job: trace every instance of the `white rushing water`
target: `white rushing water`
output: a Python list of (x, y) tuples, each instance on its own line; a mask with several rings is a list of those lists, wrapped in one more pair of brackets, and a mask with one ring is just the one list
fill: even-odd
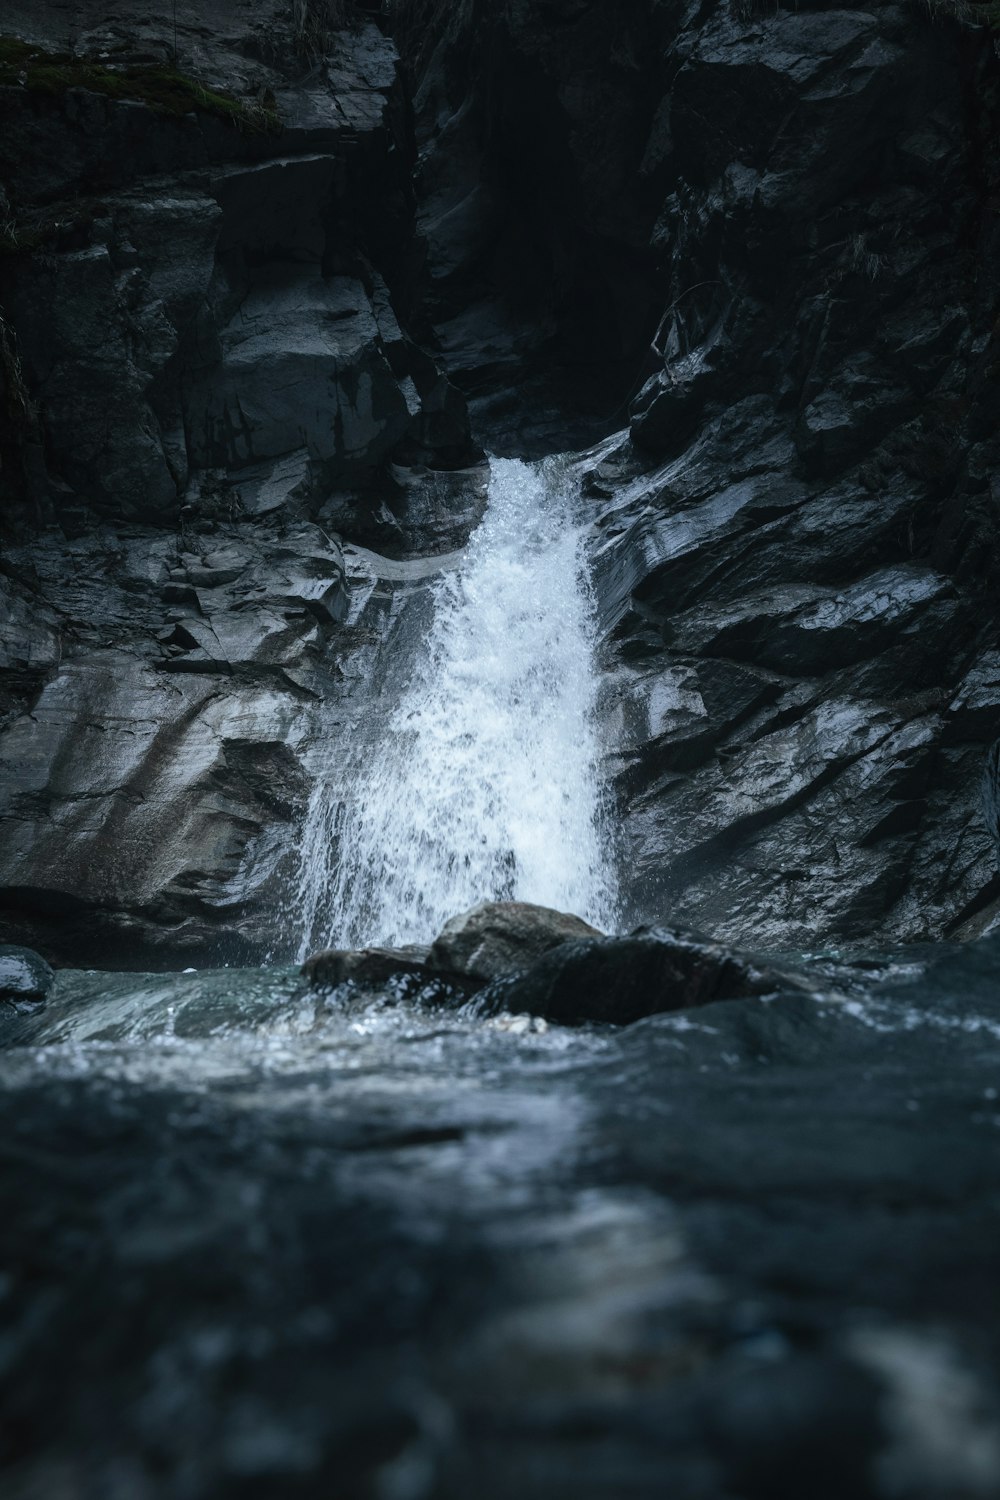
[(302, 950), (321, 944), (343, 947), (430, 941), (448, 918), (486, 899), (524, 899), (575, 913), (606, 929), (614, 926), (615, 894), (599, 770), (593, 613), (581, 525), (570, 486), (557, 460), (533, 466), (517, 460), (492, 460), (488, 508), (458, 568), (440, 577), (433, 586), (433, 619), (428, 633), (415, 644), (411, 675), (388, 719), (374, 723), (339, 784), (317, 789), (302, 845)]

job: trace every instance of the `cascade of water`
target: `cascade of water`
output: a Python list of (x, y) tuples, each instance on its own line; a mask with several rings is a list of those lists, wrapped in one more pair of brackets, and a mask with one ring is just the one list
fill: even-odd
[(489, 506), (459, 568), (436, 581), (430, 630), (417, 644), (408, 683), (387, 721), (373, 722), (340, 781), (317, 787), (303, 839), (300, 902), (303, 950), (320, 943), (349, 946), (429, 941), (449, 917), (485, 899), (520, 899), (572, 911), (605, 928), (614, 924), (615, 892), (599, 772), (593, 615), (581, 524), (566, 475), (555, 459), (534, 466), (517, 460), (492, 460)]

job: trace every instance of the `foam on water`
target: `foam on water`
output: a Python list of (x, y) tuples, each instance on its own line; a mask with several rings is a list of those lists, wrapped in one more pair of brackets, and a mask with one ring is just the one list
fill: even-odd
[(520, 899), (571, 911), (605, 928), (615, 925), (614, 870), (606, 836), (597, 724), (593, 610), (580, 522), (566, 475), (556, 460), (533, 466), (517, 460), (492, 460), (489, 506), (460, 566), (435, 582), (431, 629), (415, 647), (411, 676), (388, 719), (374, 722), (337, 786), (330, 782), (315, 795), (302, 847), (302, 951), (321, 943), (352, 946), (429, 941), (449, 917), (485, 899)]

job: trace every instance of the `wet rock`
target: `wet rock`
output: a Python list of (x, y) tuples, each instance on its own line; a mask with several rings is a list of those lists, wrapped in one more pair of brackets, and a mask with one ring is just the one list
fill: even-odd
[(54, 974), (49, 964), (31, 949), (15, 945), (0, 944), (0, 1002), (8, 1002), (17, 1008), (23, 1005), (36, 1005), (44, 1002), (54, 980)]
[(865, 409), (847, 396), (831, 390), (822, 394), (813, 400), (803, 413), (796, 428), (796, 441), (799, 454), (810, 473), (833, 474), (859, 458), (872, 446), (871, 435), (878, 427), (877, 412)]
[(955, 694), (947, 708), (947, 733), (950, 741), (983, 742), (1000, 726), (1000, 650), (982, 652), (961, 681)]
[(669, 126), (659, 59), (666, 39), (658, 6), (497, 6), (477, 0), (460, 11), (441, 12), (430, 24), (397, 30), (404, 60), (414, 74), (415, 121), (420, 155), (416, 179), (418, 248), (427, 269), (417, 293), (448, 374), (470, 397), (478, 426), (492, 451), (522, 457), (581, 445), (608, 430), (607, 413), (622, 418), (656, 320), (655, 257), (648, 242), (659, 208), (663, 152), (646, 151), (648, 138)]
[(501, 979), (527, 968), (548, 951), (570, 940), (600, 937), (598, 931), (578, 917), (539, 906), (520, 902), (486, 902), (451, 919), (432, 944), (428, 958), (429, 968), (484, 982)]
[(994, 845), (998, 862), (1000, 862), (1000, 740), (996, 740), (990, 749), (983, 772), (981, 785), (984, 820), (990, 837)]
[(338, 538), (368, 537), (371, 514), (391, 513), (396, 555), (460, 548), (483, 508), (483, 474), (454, 471), (479, 459), (463, 397), (405, 325), (401, 270), (411, 236), (410, 153), (397, 53), (389, 36), (347, 6), (349, 25), (332, 27), (322, 67), (303, 71), (292, 7), (267, 0), (250, 15), (224, 0), (167, 18), (143, 3), (69, 36), (60, 6), (15, 4), (7, 29), (54, 49), (166, 60), (177, 46), (182, 71), (247, 103), (276, 99), (281, 130), (236, 129), (209, 113), (179, 117), (82, 89), (44, 94), (10, 82), (0, 89), (0, 164), (5, 210), (25, 243), (0, 259), (0, 316), (28, 418), (46, 439), (29, 476), (26, 435), (10, 440), (6, 384), (0, 426), (3, 471), (14, 492), (9, 575), (0, 576), (0, 764), (14, 769), (0, 791), (0, 932), (92, 961), (135, 963), (150, 950), (228, 961), (290, 944), (279, 915), (297, 855), (288, 832), (309, 798), (308, 752), (320, 734), (320, 706), (352, 692), (351, 650), (374, 638), (371, 620), (347, 641), (348, 583)]
[(360, 989), (380, 989), (392, 981), (407, 978), (429, 979), (428, 970), (425, 962), (426, 950), (410, 947), (398, 948), (370, 948), (359, 950), (324, 950), (308, 958), (302, 967), (302, 973), (311, 986), (332, 988), (349, 983)]
[(321, 523), (361, 545), (399, 557), (446, 553), (460, 549), (481, 518), (487, 502), (488, 470), (485, 464), (451, 470), (433, 470), (421, 465), (393, 463), (377, 495), (339, 490), (318, 511)]
[[(26, 381), (44, 426), (49, 477), (67, 481), (88, 504), (120, 519), (169, 522), (179, 514), (187, 487), (206, 469), (248, 470), (246, 512), (267, 515), (294, 491), (371, 473), (403, 439), (425, 461), (442, 453), (449, 464), (475, 457), (464, 400), (434, 361), (402, 332), (379, 262), (391, 270), (407, 237), (406, 154), (399, 111), (397, 58), (392, 43), (371, 23), (342, 30), (321, 78), (301, 77), (288, 9), (268, 3), (255, 17), (239, 19), (228, 8), (190, 29), (181, 15), (178, 31), (154, 13), (141, 18), (148, 47), (180, 45), (183, 63), (206, 87), (243, 88), (248, 99), (276, 98), (287, 127), (279, 132), (243, 130), (203, 117), (168, 118), (140, 103), (73, 91), (74, 108), (13, 86), (4, 89), (0, 178), (14, 187), (13, 211), (26, 249), (0, 266), (0, 305), (18, 343)], [(63, 46), (59, 15), (12, 18), (36, 39)], [(305, 449), (310, 471), (292, 478), (288, 465)], [(354, 156), (366, 156), (363, 183), (352, 176)], [(115, 150), (123, 132), (135, 149)]]
[(380, 347), (377, 328), (363, 284), (348, 278), (321, 281), (281, 267), (256, 285), (220, 333), (221, 367), (209, 370), (200, 387), (187, 393), (186, 405), (192, 460), (202, 467), (240, 468), (274, 460), (305, 443), (311, 459), (323, 464), (332, 479), (374, 466), (401, 440), (411, 419), (405, 399)]
[[(995, 266), (998, 246), (983, 204), (996, 178), (996, 62), (987, 33), (898, 9), (755, 13), (714, 0), (696, 14), (658, 3), (440, 6), (426, 24), (385, 33), (359, 19), (304, 76), (280, 0), (261, 0), (252, 16), (215, 0), (198, 21), (179, 11), (181, 64), (251, 100), (273, 92), (286, 127), (276, 136), (245, 135), (206, 117), (177, 119), (81, 90), (65, 101), (0, 89), (0, 179), (15, 222), (55, 221), (40, 253), (0, 258), (0, 299), (47, 442), (20, 443), (43, 514), (18, 520), (35, 545), (19, 551), (0, 695), (18, 768), (0, 827), (0, 881), (12, 904), (82, 899), (131, 928), (248, 930), (280, 883), (281, 839), (230, 767), (288, 748), (274, 797), (290, 810), (320, 736), (319, 703), (349, 738), (394, 641), (396, 603), (417, 577), (388, 571), (392, 562), (460, 548), (482, 501), (469, 450), (467, 400), (497, 451), (566, 450), (632, 421), (588, 459), (610, 728), (609, 773), (618, 802), (627, 922), (673, 917), (740, 941), (806, 945), (825, 938), (922, 938), (961, 929), (983, 909), (996, 860), (976, 789), (1000, 720), (994, 603), (999, 459), (995, 312), (967, 266)], [(118, 47), (138, 28), (151, 56), (167, 56), (173, 23), (140, 0), (124, 17), (69, 36), (61, 7), (16, 2), (10, 26), (54, 46)], [(313, 522), (384, 556), (352, 576), (288, 567), (304, 527)], [(119, 752), (128, 736), (147, 747), (126, 786), (89, 785), (96, 723)], [(175, 825), (174, 877), (146, 879), (169, 837), (162, 812), (171, 775), (194, 805)], [(191, 737), (210, 741), (222, 718), (220, 758), (192, 774)], [(236, 527), (252, 539), (242, 560), (210, 560)], [(147, 669), (176, 687), (148, 714)], [(142, 683), (131, 724), (115, 682)], [(187, 556), (163, 556), (179, 527)], [(25, 828), (46, 853), (27, 859)]]
[(136, 276), (118, 272), (107, 244), (96, 244), (69, 253), (31, 261), (2, 296), (19, 339), (28, 381), (37, 396), (47, 429), (50, 465), (76, 489), (89, 494), (105, 508), (129, 518), (176, 515), (177, 478), (170, 469), (157, 420), (147, 396), (151, 375), (140, 363), (165, 365), (176, 347), (176, 330), (160, 315), (155, 331), (147, 327), (144, 343), (157, 345), (147, 361), (136, 360), (132, 313), (136, 310)]
[(62, 651), (56, 614), (18, 587), (13, 580), (0, 574), (0, 673), (41, 678), (57, 665)]
[[(287, 853), (287, 832), (308, 798), (308, 784), (296, 750), (308, 728), (310, 696), (283, 675), (292, 668), (262, 663), (240, 669), (184, 645), (179, 661), (201, 656), (186, 672), (163, 670), (175, 664), (151, 637), (146, 658), (97, 647), (62, 664), (34, 703), (33, 716), (16, 716), (0, 738), (3, 796), (0, 808), (0, 931), (32, 937), (79, 961), (134, 964), (141, 949), (168, 944), (174, 957), (211, 948), (221, 925), (258, 929), (271, 924), (276, 872)], [(232, 952), (245, 952), (246, 937), (236, 939)]]
[(690, 617), (677, 616), (671, 625), (674, 645), (716, 659), (750, 661), (771, 671), (806, 676), (819, 675), (874, 655), (908, 635), (919, 634), (926, 610), (954, 599), (954, 587), (932, 569), (896, 565), (868, 574), (840, 592), (817, 585), (779, 588), (729, 604), (695, 608)]
[[(922, 938), (946, 932), (984, 900), (996, 865), (978, 805), (979, 767), (1000, 722), (991, 585), (997, 496), (970, 453), (973, 431), (995, 430), (995, 398), (973, 350), (994, 348), (996, 333), (961, 290), (966, 244), (959, 222), (976, 223), (976, 194), (962, 164), (964, 79), (996, 75), (996, 62), (960, 37), (905, 22), (895, 9), (756, 15), (717, 4), (670, 27), (672, 67), (664, 131), (654, 137), (663, 198), (653, 239), (670, 263), (653, 345), (655, 365), (630, 407), (635, 456), (618, 444), (610, 485), (607, 447), (596, 451), (591, 482), (598, 531), (597, 592), (606, 641), (627, 919), (654, 920), (664, 911), (737, 941), (809, 944), (821, 935)], [(823, 757), (806, 785), (793, 773), (781, 802), (753, 803), (782, 760), (785, 733), (805, 751), (829, 705), (855, 698), (893, 732)], [(872, 156), (874, 139), (892, 140), (892, 159)], [(987, 469), (1000, 459), (993, 437)]]
[(488, 986), (477, 1002), (486, 1013), (499, 1009), (532, 1014), (563, 1025), (598, 1023), (626, 1025), (652, 1015), (704, 1006), (718, 1000), (751, 998), (807, 988), (799, 977), (770, 966), (762, 967), (718, 943), (675, 928), (643, 928), (626, 937), (578, 939), (564, 942), (543, 956), (526, 972)]
[[(185, 531), (184, 541), (140, 527), (124, 538), (97, 530), (73, 542), (45, 538), (11, 551), (17, 567), (72, 614), (46, 665), (43, 652), (12, 662), (7, 679), (17, 709), (0, 728), (0, 933), (48, 948), (56, 941), (65, 960), (136, 963), (138, 950), (152, 943), (191, 955), (221, 928), (242, 930), (230, 954), (214, 949), (216, 961), (247, 952), (246, 942), (279, 942), (277, 899), (289, 856), (289, 830), (308, 799), (309, 781), (301, 752), (330, 675), (324, 658), (347, 610), (344, 552), (319, 528), (308, 524), (259, 521), (252, 528), (233, 523)], [(33, 618), (33, 634), (47, 633), (47, 614), (26, 598), (16, 619)]]
[(309, 454), (304, 448), (292, 454), (261, 465), (241, 467), (235, 477), (241, 508), (247, 514), (253, 516), (265, 516), (289, 507), (296, 497), (308, 493), (311, 474)]
[(805, 1466), (815, 1473), (809, 1487), (816, 1500), (840, 1500), (846, 1493), (871, 1496), (867, 1473), (883, 1441), (878, 1409), (881, 1389), (871, 1373), (846, 1359), (795, 1354), (769, 1362), (765, 1358), (751, 1380), (739, 1364), (713, 1388), (701, 1414), (714, 1451), (718, 1453), (735, 1492), (752, 1500), (794, 1495)]
[(719, 376), (706, 351), (700, 350), (695, 354), (672, 362), (662, 374), (647, 383), (630, 408), (631, 432), (636, 445), (661, 453), (681, 452), (695, 433), (707, 401), (719, 383)]

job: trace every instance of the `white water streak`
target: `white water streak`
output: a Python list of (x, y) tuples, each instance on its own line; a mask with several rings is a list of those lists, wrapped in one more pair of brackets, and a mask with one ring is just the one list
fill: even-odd
[(532, 466), (516, 460), (493, 460), (488, 508), (459, 568), (435, 582), (431, 630), (417, 646), (411, 677), (388, 721), (362, 748), (339, 788), (321, 788), (314, 798), (303, 846), (303, 947), (428, 942), (449, 917), (485, 899), (522, 899), (577, 913), (600, 926), (613, 926), (616, 902), (599, 775), (593, 611), (580, 524), (563, 471), (555, 460)]

